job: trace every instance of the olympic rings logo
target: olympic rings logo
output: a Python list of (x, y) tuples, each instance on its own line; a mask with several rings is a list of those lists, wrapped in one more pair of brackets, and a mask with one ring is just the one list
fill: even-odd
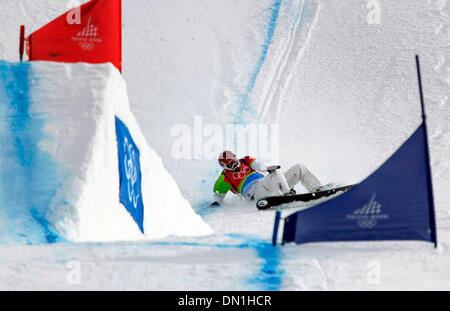
[(376, 226), (377, 222), (377, 220), (373, 219), (359, 219), (358, 218), (357, 223), (361, 228), (368, 229), (370, 229)]
[(82, 49), (82, 50), (86, 51), (90, 51), (93, 50), (94, 46), (94, 43), (90, 42), (80, 42), (79, 44)]
[(232, 173), (232, 177), (235, 179), (241, 179), (248, 175), (247, 174), (251, 172), (251, 170), (248, 166), (244, 166), (244, 169), (239, 172)]

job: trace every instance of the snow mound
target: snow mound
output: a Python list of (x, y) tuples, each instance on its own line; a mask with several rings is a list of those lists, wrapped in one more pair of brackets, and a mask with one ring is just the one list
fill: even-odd
[[(41, 62), (23, 64), (0, 62), (0, 113), (2, 149), (0, 153), (0, 161), (5, 164), (0, 169), (0, 220), (0, 243), (42, 243), (60, 241), (89, 242), (155, 239), (172, 235), (193, 236), (209, 234), (211, 230), (195, 212), (181, 194), (176, 183), (164, 167), (161, 159), (147, 143), (129, 107), (126, 84), (118, 70), (109, 64), (96, 65)], [(119, 177), (118, 150), (115, 125), (115, 117), (119, 118), (127, 127), (140, 153), (140, 162), (142, 177), (142, 193), (144, 208), (144, 235), (119, 200)]]

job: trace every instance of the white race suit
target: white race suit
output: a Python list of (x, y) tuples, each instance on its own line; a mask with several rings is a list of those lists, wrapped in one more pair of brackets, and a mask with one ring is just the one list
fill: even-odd
[(258, 200), (264, 197), (278, 195), (283, 195), (289, 192), (297, 184), (301, 182), (308, 191), (312, 192), (319, 188), (321, 185), (320, 181), (302, 164), (297, 164), (292, 167), (283, 173), (278, 169), (271, 173), (266, 175), (262, 180), (249, 190), (248, 194), (251, 194), (252, 199)]
[[(307, 167), (301, 164), (296, 164), (286, 171), (282, 172), (278, 169), (258, 179), (253, 181), (251, 185), (242, 189), (242, 195), (249, 199), (259, 200), (264, 197), (271, 196), (283, 195), (289, 192), (296, 185), (301, 182), (308, 191), (313, 192), (317, 190), (321, 186), (321, 182), (311, 173)], [(263, 164), (256, 161), (252, 161), (251, 168), (260, 172), (267, 172), (268, 167)], [(222, 204), (226, 194), (220, 193), (214, 193), (215, 202)]]

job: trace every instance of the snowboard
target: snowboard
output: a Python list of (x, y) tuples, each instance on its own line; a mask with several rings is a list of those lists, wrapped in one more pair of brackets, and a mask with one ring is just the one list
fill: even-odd
[(266, 197), (261, 199), (257, 201), (256, 206), (259, 210), (264, 210), (276, 206), (283, 204), (295, 202), (307, 202), (336, 194), (338, 192), (342, 191), (346, 191), (350, 189), (356, 185), (348, 185), (346, 186), (342, 186), (327, 190), (310, 193), (289, 195), (283, 196), (276, 196)]

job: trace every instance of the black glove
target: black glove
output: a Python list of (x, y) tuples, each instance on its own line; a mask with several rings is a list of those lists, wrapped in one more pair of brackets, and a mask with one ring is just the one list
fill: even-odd
[(275, 172), (276, 170), (281, 168), (281, 166), (279, 165), (271, 165), (273, 166), (269, 166), (267, 169), (268, 172), (271, 173)]
[(210, 204), (210, 207), (216, 207), (220, 206), (220, 203), (218, 202), (214, 202)]

